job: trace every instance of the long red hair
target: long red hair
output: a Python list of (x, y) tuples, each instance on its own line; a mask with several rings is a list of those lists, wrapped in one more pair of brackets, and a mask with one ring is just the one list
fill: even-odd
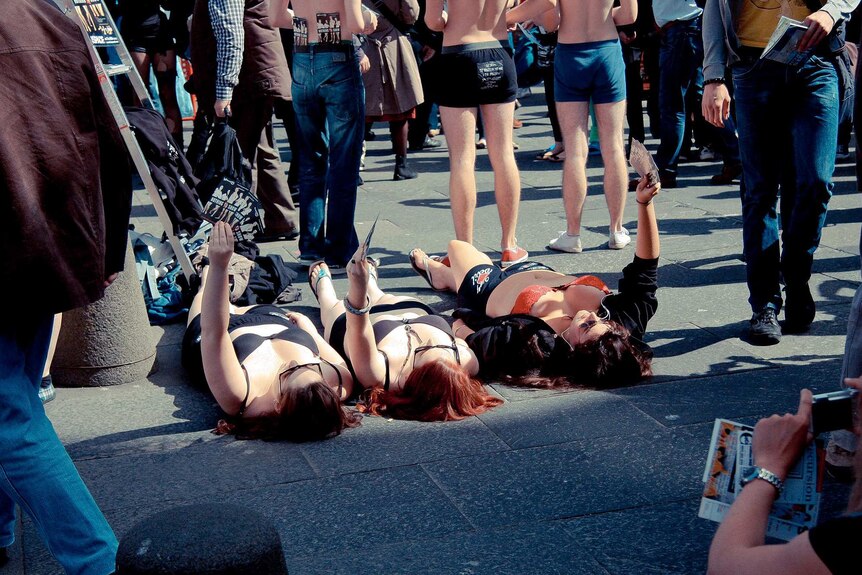
[(413, 370), (408, 377), (403, 387), (396, 391), (386, 391), (378, 387), (368, 390), (359, 407), (360, 411), (400, 419), (423, 421), (443, 421), (458, 420), (484, 412), (503, 403), (502, 400), (487, 393), (481, 382), (469, 376), (463, 368), (448, 360), (427, 363)]

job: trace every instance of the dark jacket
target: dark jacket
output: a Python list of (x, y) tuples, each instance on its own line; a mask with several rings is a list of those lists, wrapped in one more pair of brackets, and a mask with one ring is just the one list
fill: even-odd
[[(238, 83), (233, 92), (233, 100), (247, 101), (262, 97), (289, 100), (291, 96), (291, 83), (290, 74), (278, 31), (269, 24), (269, 0), (245, 0), (245, 8), (243, 17), (244, 45), (241, 68)], [(190, 42), (194, 72), (192, 88), (198, 100), (198, 107), (209, 113), (215, 104), (216, 66), (217, 51), (215, 38), (209, 13), (207, 0), (196, 0)]]
[(174, 233), (184, 232), (192, 236), (201, 224), (203, 211), (196, 189), (198, 182), (185, 156), (176, 145), (161, 114), (154, 110), (128, 106), (125, 110), (132, 129), (146, 159), (152, 177), (164, 200), (164, 206), (174, 226)]
[(130, 170), (126, 149), (102, 93), (79, 27), (46, 0), (5, 0), (0, 3), (0, 70), (5, 71), (0, 86), (0, 253), (4, 281), (0, 282), (0, 300), (17, 309), (55, 313), (87, 304), (103, 296), (105, 277), (123, 269), (131, 198)]

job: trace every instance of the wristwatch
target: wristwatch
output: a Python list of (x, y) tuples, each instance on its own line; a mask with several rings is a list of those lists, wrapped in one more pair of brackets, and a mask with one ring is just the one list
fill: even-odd
[(743, 487), (755, 480), (760, 479), (769, 483), (775, 487), (779, 494), (781, 493), (784, 487), (782, 480), (778, 478), (775, 474), (763, 468), (756, 466), (747, 466), (742, 469), (740, 482)]

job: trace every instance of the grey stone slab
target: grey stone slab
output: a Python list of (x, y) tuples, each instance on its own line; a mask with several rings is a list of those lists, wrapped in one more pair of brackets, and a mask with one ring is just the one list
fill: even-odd
[(388, 546), (384, 541), (369, 547), (361, 553), (344, 553), (321, 556), (291, 557), (287, 564), (292, 575), (313, 575), (323, 573), (331, 575), (378, 575), (382, 573), (408, 575), (435, 575), (442, 574), (479, 575), (604, 575), (608, 572), (586, 552), (581, 542), (572, 540), (560, 526), (553, 524), (540, 524), (535, 526), (505, 530), (458, 533), (435, 539), (429, 539)]
[[(374, 416), (362, 417), (362, 428), (351, 430), (332, 440), (303, 444), (300, 448), (319, 475), (339, 475), (451, 458), (460, 456), (495, 452), (508, 449), (507, 445), (475, 417), (458, 421), (433, 423), (396, 420)], [(505, 405), (494, 410), (504, 409)]]
[(705, 425), (699, 428), (658, 431), (528, 449), (431, 463), (422, 465), (473, 524), (482, 529), (590, 514), (695, 496), (701, 492), (700, 474), (709, 442), (709, 431)]
[[(570, 391), (560, 395), (512, 403), (479, 415), (480, 419), (495, 433), (512, 448), (532, 447), (588, 439), (595, 439), (621, 434), (630, 435), (642, 432), (651, 432), (660, 428), (656, 422), (626, 401), (610, 393), (589, 391)], [(608, 413), (614, 413), (614, 418), (606, 417)]]
[(174, 388), (170, 391), (144, 380), (136, 383), (101, 388), (81, 389), (57, 389), (57, 399), (46, 405), (46, 412), (73, 458), (82, 458), (148, 451), (158, 451), (185, 444), (208, 440), (210, 433), (222, 415), (211, 395), (184, 387)]
[(315, 473), (302, 454), (298, 445), (282, 442), (242, 441), (225, 436), (217, 440), (168, 452), (77, 461), (76, 465), (96, 500), (104, 511), (139, 506), (142, 501), (189, 500), (204, 496), (220, 498), (239, 491), (304, 480), (315, 477)]
[(649, 506), (602, 514), (565, 521), (562, 525), (579, 546), (593, 555), (608, 572), (617, 575), (639, 574), (648, 575), (691, 575), (697, 573), (705, 573), (709, 546), (717, 525), (697, 517), (699, 502), (698, 498), (663, 505)]
[(404, 466), (385, 470), (305, 481), (257, 489), (234, 491), (223, 496), (226, 502), (245, 506), (259, 512), (274, 523), (282, 535), (288, 557), (326, 556), (340, 552), (351, 552), (360, 556), (384, 541), (392, 544), (435, 537), (472, 530), (472, 526), (441, 491), (434, 481), (419, 466)]
[[(806, 386), (816, 393), (837, 390), (841, 359), (816, 359), (807, 365), (789, 365), (725, 375), (723, 366), (715, 366), (715, 376), (616, 390), (617, 394), (628, 399), (646, 413), (668, 426), (685, 425), (712, 421), (716, 418), (735, 419), (746, 417), (760, 417), (777, 412), (796, 411), (800, 389)], [(805, 362), (806, 358), (799, 358), (799, 362)]]

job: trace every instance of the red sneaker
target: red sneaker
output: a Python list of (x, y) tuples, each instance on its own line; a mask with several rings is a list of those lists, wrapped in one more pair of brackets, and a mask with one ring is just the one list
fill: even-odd
[(527, 251), (517, 245), (514, 247), (503, 249), (501, 254), (500, 267), (504, 269), (514, 264), (525, 261), (529, 255)]

